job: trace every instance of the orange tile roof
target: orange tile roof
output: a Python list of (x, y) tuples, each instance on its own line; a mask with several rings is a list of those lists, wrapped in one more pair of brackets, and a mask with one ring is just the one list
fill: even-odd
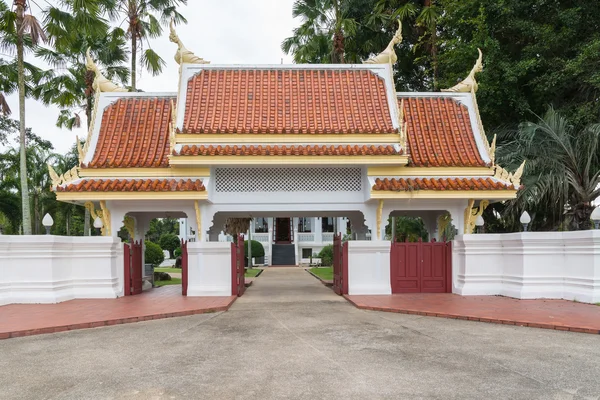
[(446, 190), (515, 190), (513, 186), (493, 179), (489, 177), (463, 177), (461, 178), (392, 178), (376, 179), (372, 189), (378, 191), (402, 191), (425, 190), (445, 191)]
[(475, 139), (467, 107), (455, 100), (447, 97), (405, 97), (404, 102), (404, 112), (405, 120), (408, 125), (408, 148), (410, 159), (410, 165), (424, 167), (475, 167), (486, 166), (480, 155)]
[(384, 80), (371, 71), (363, 69), (295, 69), (204, 69), (188, 81), (182, 133), (204, 133), (305, 134), (395, 133), (389, 108)]
[(374, 156), (385, 155), (402, 155), (402, 149), (397, 150), (391, 145), (205, 145), (184, 145), (178, 153), (173, 150), (173, 155), (216, 156), (247, 156), (251, 155), (256, 156), (280, 156), (284, 155), (299, 156), (329, 156), (364, 155)]
[(202, 191), (206, 190), (201, 180), (181, 179), (83, 179), (77, 182), (68, 184), (65, 186), (59, 186), (55, 189), (59, 192), (155, 192)]
[(158, 167), (167, 167), (169, 151), (169, 124), (171, 120), (171, 101), (175, 99), (171, 97), (123, 97), (105, 108), (102, 118), (99, 136), (92, 161), (81, 167), (88, 168)]

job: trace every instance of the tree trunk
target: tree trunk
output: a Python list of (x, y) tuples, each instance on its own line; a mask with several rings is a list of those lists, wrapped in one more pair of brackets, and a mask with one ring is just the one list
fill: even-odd
[(18, 82), (19, 100), (20, 136), (20, 176), (22, 207), (22, 217), (23, 235), (32, 235), (31, 217), (27, 177), (26, 152), (26, 135), (25, 112), (25, 87), (24, 64), (24, 54), (23, 33), (22, 28), (24, 16), (24, 1), (15, 1), (17, 17), (16, 19), (17, 41)]
[[(86, 106), (87, 128), (89, 133), (91, 123), (93, 104), (92, 100), (94, 95), (93, 83), (95, 78), (95, 73), (92, 71), (86, 71), (86, 77), (85, 75), (86, 83)], [(88, 208), (84, 208), (84, 227), (83, 236), (91, 236), (91, 226), (90, 221), (91, 217), (90, 212)]]
[(136, 83), (136, 74), (137, 52), (137, 40), (136, 36), (132, 32), (131, 45), (132, 43), (131, 64), (131, 91), (135, 92), (136, 90), (137, 92)]
[(595, 208), (589, 204), (591, 203), (579, 203), (575, 208), (573, 215), (573, 230), (587, 230), (592, 229), (591, 215)]

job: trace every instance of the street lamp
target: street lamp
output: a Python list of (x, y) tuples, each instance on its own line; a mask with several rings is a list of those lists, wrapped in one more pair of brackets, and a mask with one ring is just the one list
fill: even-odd
[(595, 225), (595, 229), (600, 229), (600, 206), (597, 206), (594, 210), (591, 215), (591, 219), (593, 220)]
[(46, 231), (46, 235), (50, 235), (50, 229), (53, 225), (54, 222), (53, 219), (49, 213), (46, 213), (44, 217), (43, 216), (42, 225), (45, 227)]
[(100, 230), (101, 230), (103, 226), (103, 222), (101, 218), (98, 215), (94, 221), (93, 225), (97, 230), (97, 231), (100, 235)]
[(475, 222), (476, 230), (477, 233), (483, 233), (483, 229), (485, 222), (482, 216), (480, 215), (476, 218)]
[(531, 218), (527, 211), (524, 211), (521, 216), (520, 219), (520, 223), (521, 223), (523, 227), (523, 231), (527, 231), (528, 226), (531, 221)]

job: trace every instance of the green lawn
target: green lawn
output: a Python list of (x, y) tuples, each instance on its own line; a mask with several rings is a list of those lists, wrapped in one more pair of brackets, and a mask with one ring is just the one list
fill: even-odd
[(333, 280), (333, 267), (314, 267), (316, 268), (311, 268), (310, 271), (311, 272), (319, 277), (323, 280)]
[(154, 282), (155, 286), (175, 285), (177, 285), (181, 284), (181, 278), (173, 278), (170, 280), (160, 281), (156, 281)]
[(253, 269), (246, 269), (245, 273), (245, 277), (256, 277), (261, 270), (262, 269), (251, 268)]
[(180, 268), (171, 268), (165, 267), (163, 268), (155, 268), (154, 271), (157, 272), (176, 273), (181, 273), (182, 269)]

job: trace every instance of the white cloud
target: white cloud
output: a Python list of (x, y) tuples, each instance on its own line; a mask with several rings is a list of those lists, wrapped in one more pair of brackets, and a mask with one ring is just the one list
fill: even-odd
[[(291, 63), (292, 59), (281, 51), (281, 42), (292, 33), (293, 28), (297, 24), (292, 17), (292, 8), (293, 0), (189, 0), (187, 6), (181, 7), (180, 12), (188, 19), (188, 24), (177, 26), (177, 33), (187, 48), (213, 64), (272, 64)], [(65, 153), (75, 141), (75, 136), (86, 137), (87, 133), (83, 128), (70, 131), (55, 127), (58, 111), (57, 107), (47, 107), (39, 102), (27, 99), (26, 104), (26, 125), (43, 138), (52, 142), (57, 152)], [(178, 81), (178, 67), (173, 58), (177, 46), (168, 40), (168, 26), (160, 38), (152, 40), (149, 45), (167, 61), (167, 66), (161, 75), (153, 77), (145, 71), (138, 69), (138, 87), (145, 92), (176, 92)], [(8, 102), (13, 112), (12, 118), (18, 118), (18, 96), (14, 94), (8, 97)], [(44, 66), (39, 60), (32, 60), (36, 65)], [(85, 118), (82, 112), (82, 125), (85, 126)]]

